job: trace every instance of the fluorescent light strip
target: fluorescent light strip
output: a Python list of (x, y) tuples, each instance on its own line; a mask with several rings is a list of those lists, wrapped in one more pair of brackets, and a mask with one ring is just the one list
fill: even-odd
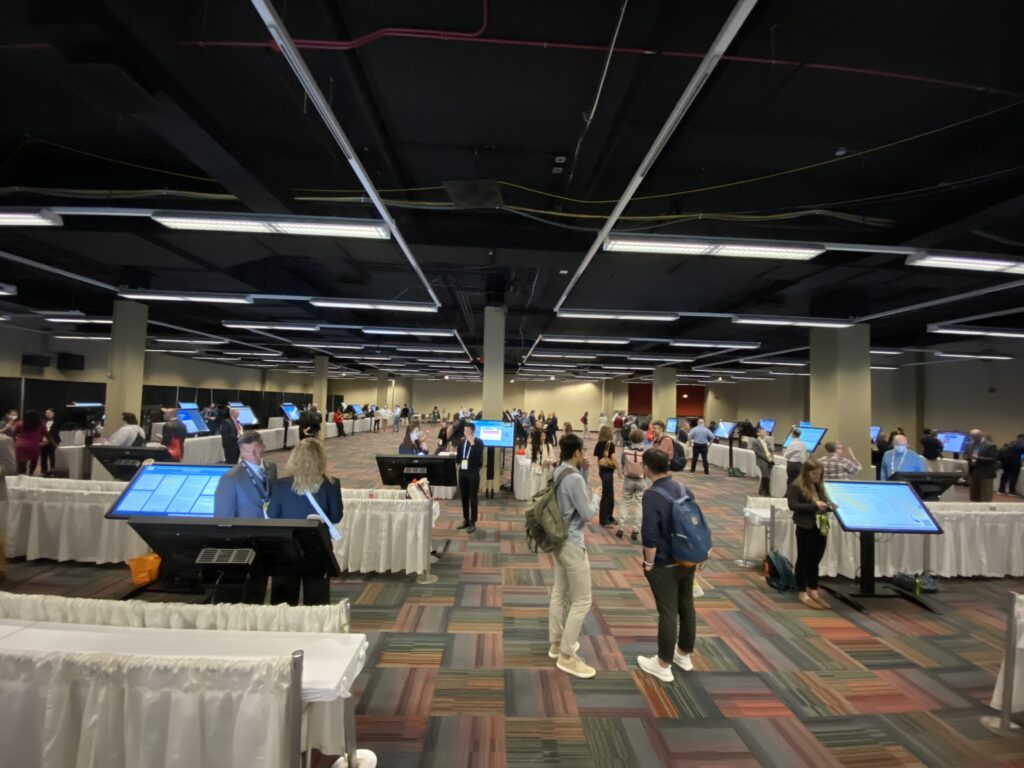
[(879, 370), (890, 371), (897, 370), (900, 368), (897, 366), (870, 366), (870, 370)]
[(903, 354), (902, 350), (871, 349), (870, 354), (882, 355), (893, 356), (897, 356)]
[(568, 359), (589, 360), (593, 358), (593, 355), (566, 354), (552, 353), (538, 353), (536, 352), (528, 356), (532, 358), (559, 359)]
[(61, 217), (47, 210), (40, 210), (36, 211), (4, 211), (0, 212), (0, 226), (62, 226), (63, 222)]
[(251, 296), (236, 294), (197, 293), (181, 293), (157, 291), (128, 290), (118, 293), (119, 297), (127, 299), (149, 301), (160, 301), (217, 304), (253, 304)]
[(800, 367), (805, 367), (809, 364), (805, 362), (772, 360), (762, 359), (743, 359), (739, 362), (750, 365), (767, 366)]
[(929, 333), (956, 335), (977, 336), (984, 336), (1002, 338), (1024, 338), (1024, 330), (990, 328), (971, 326), (949, 326), (929, 325), (927, 329)]
[(86, 324), (109, 325), (113, 323), (112, 319), (94, 318), (90, 318), (83, 316), (47, 316), (43, 318), (49, 322), (59, 324)]
[(52, 338), (63, 340), (88, 341), (110, 341), (112, 337), (108, 336), (78, 335), (72, 335), (69, 334), (65, 335), (56, 335)]
[(783, 326), (789, 326), (819, 328), (848, 328), (856, 324), (852, 321), (835, 320), (822, 318), (796, 318), (753, 316), (736, 316), (732, 318), (732, 323), (746, 325)]
[(320, 343), (306, 342), (301, 342), (303, 343), (294, 342), (292, 346), (300, 348), (338, 349), (349, 350), (361, 350), (365, 348), (365, 345), (353, 344)]
[(774, 381), (774, 378), (768, 377), (744, 376), (732, 376), (731, 379), (735, 381)]
[(630, 343), (631, 339), (613, 338), (602, 338), (596, 337), (592, 338), (576, 337), (554, 336), (543, 336), (543, 340), (547, 342), (578, 344), (576, 343), (592, 344), (626, 345)]
[(630, 313), (621, 313), (594, 311), (566, 310), (560, 310), (556, 313), (559, 318), (607, 320), (632, 321), (671, 322), (678, 319), (678, 313), (646, 313), (642, 312)]
[(236, 321), (223, 321), (222, 325), (227, 328), (246, 330), (262, 330), (315, 332), (320, 330), (320, 326), (311, 324), (265, 323), (255, 323)]
[(18, 290), (16, 286), (9, 284), (4, 283), (0, 283), (0, 296), (12, 296), (17, 295)]
[(200, 356), (198, 356), (193, 359), (200, 360), (211, 361), (224, 363), (233, 362), (241, 362), (241, 358), (233, 357)]
[(760, 342), (743, 341), (741, 342), (717, 341), (695, 340), (679, 340), (669, 342), (669, 347), (678, 347), (683, 348), (687, 347), (698, 348), (746, 349), (744, 350), (750, 350), (758, 349), (762, 346)]
[(992, 360), (997, 360), (1004, 361), (1014, 359), (1010, 356), (984, 354), (978, 355), (961, 353), (941, 352), (935, 353), (937, 357), (965, 359)]
[(220, 345), (227, 344), (228, 340), (210, 339), (198, 339), (176, 338), (156, 338), (153, 340), (161, 343), (184, 344), (211, 345)]
[[(396, 346), (397, 351), (404, 352), (420, 353), (453, 354), (466, 355), (465, 350), (457, 347), (428, 346), (410, 347)], [(391, 346), (389, 345), (380, 345), (383, 346)]]
[(370, 335), (386, 335), (409, 336), (450, 337), (455, 335), (455, 331), (441, 330), (407, 330), (380, 328), (362, 328), (363, 333)]
[(977, 258), (948, 254), (926, 252), (922, 254), (908, 256), (905, 262), (908, 266), (925, 267), (987, 272), (999, 272), (1011, 274), (1024, 274), (1024, 263), (1004, 259), (986, 258)]
[(779, 371), (773, 370), (769, 372), (776, 376), (799, 376), (808, 377), (812, 374), (806, 372), (784, 371)]
[(826, 250), (821, 246), (783, 245), (764, 245), (741, 243), (722, 242), (666, 237), (621, 237), (612, 235), (604, 241), (603, 247), (604, 251), (619, 252), (632, 252), (683, 255), (732, 257), (806, 261), (814, 258)]
[(400, 302), (378, 302), (348, 299), (314, 298), (308, 301), (313, 306), (324, 308), (334, 308), (423, 313), (436, 313), (439, 309), (432, 304)]
[(154, 212), (152, 219), (170, 229), (312, 236), (355, 238), (385, 240), (390, 238), (390, 233), (384, 223), (370, 220), (358, 220), (318, 219), (298, 217), (268, 217), (241, 215), (191, 214), (179, 214), (167, 212)]
[(669, 364), (674, 363), (689, 363), (694, 362), (694, 358), (663, 357), (659, 356), (628, 356), (626, 360), (641, 362), (656, 362)]

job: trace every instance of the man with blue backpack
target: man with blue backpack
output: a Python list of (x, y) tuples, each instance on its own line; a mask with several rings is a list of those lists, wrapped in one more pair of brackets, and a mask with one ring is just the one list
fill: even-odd
[(652, 590), (658, 611), (658, 652), (656, 656), (638, 656), (637, 661), (642, 670), (665, 682), (673, 682), (672, 663), (687, 671), (694, 669), (691, 655), (694, 651), (696, 636), (696, 618), (693, 599), (695, 573), (711, 555), (711, 535), (701, 511), (689, 489), (669, 475), (669, 456), (661, 450), (651, 449), (643, 454), (644, 475), (653, 483), (643, 496), (642, 542), (643, 546), (643, 572)]

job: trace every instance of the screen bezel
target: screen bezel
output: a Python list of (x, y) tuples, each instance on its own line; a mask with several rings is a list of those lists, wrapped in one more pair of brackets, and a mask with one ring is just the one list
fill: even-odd
[[(969, 435), (966, 433), (954, 430), (946, 430), (942, 431), (937, 431), (934, 436), (943, 443), (943, 453), (958, 453), (962, 452)], [(958, 435), (962, 437), (959, 448), (955, 450), (950, 448), (947, 448), (945, 442), (941, 439), (940, 435)]]
[(130, 491), (142, 472), (148, 467), (153, 466), (184, 467), (219, 468), (224, 468), (222, 477), (234, 468), (230, 465), (218, 464), (184, 464), (176, 462), (154, 462), (140, 466), (133, 477), (128, 481), (126, 486), (105, 515), (106, 519), (123, 520), (141, 519), (146, 520), (211, 520), (215, 518), (215, 513), (209, 517), (202, 517), (191, 515), (142, 514), (114, 513), (124, 498)]
[(673, 435), (677, 433), (679, 429), (678, 422), (678, 417), (671, 417), (666, 420), (666, 433)]
[(870, 441), (873, 443), (876, 442), (881, 433), (882, 429), (882, 425), (870, 425), (869, 430)]
[(481, 426), (489, 427), (498, 426), (504, 431), (508, 428), (511, 428), (511, 438), (509, 443), (497, 443), (484, 441), (485, 447), (504, 448), (513, 448), (515, 443), (515, 438), (514, 427), (511, 423), (495, 420), (479, 420), (472, 422), (475, 428), (475, 434), (479, 437), (481, 430)]
[[(736, 422), (728, 421), (719, 421), (716, 425), (713, 435), (717, 438), (722, 439), (728, 439), (732, 432), (736, 426)], [(720, 428), (726, 424), (730, 426), (725, 435), (719, 433)]]
[[(777, 419), (759, 419), (758, 423), (759, 427), (764, 429), (768, 435), (773, 435), (774, 429), (777, 425)], [(770, 429), (764, 426), (766, 421), (772, 425)]]
[[(808, 453), (813, 453), (820, 446), (828, 431), (828, 428), (816, 427), (798, 427), (801, 431), (801, 440), (803, 440), (805, 436), (804, 432), (808, 429), (822, 430), (820, 437), (813, 447), (804, 440)], [(793, 439), (792, 430), (787, 437), (783, 445), (783, 448), (788, 448)]]
[(855, 485), (870, 485), (891, 487), (902, 486), (908, 489), (911, 495), (935, 527), (935, 530), (923, 530), (915, 528), (881, 528), (851, 527), (847, 526), (838, 510), (833, 512), (843, 531), (859, 533), (906, 534), (935, 535), (944, 533), (940, 524), (909, 482), (850, 480), (825, 480), (822, 486), (826, 496), (829, 497), (828, 490), (830, 485), (850, 486)]

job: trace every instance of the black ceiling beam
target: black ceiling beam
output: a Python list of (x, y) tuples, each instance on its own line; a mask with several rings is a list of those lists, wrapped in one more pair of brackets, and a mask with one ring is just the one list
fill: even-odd
[(955, 221), (947, 223), (929, 231), (922, 233), (907, 241), (905, 245), (924, 248), (933, 247), (996, 220), (1021, 216), (1024, 212), (1024, 194), (1018, 194), (1012, 197), (987, 206)]

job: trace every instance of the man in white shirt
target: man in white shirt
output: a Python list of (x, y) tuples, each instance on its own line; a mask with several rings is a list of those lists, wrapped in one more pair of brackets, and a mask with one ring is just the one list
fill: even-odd
[(787, 471), (787, 483), (790, 485), (795, 481), (800, 472), (802, 465), (807, 461), (808, 455), (807, 449), (805, 443), (800, 439), (801, 433), (800, 428), (794, 428), (791, 433), (793, 438), (788, 447), (785, 448), (783, 455), (786, 461)]

